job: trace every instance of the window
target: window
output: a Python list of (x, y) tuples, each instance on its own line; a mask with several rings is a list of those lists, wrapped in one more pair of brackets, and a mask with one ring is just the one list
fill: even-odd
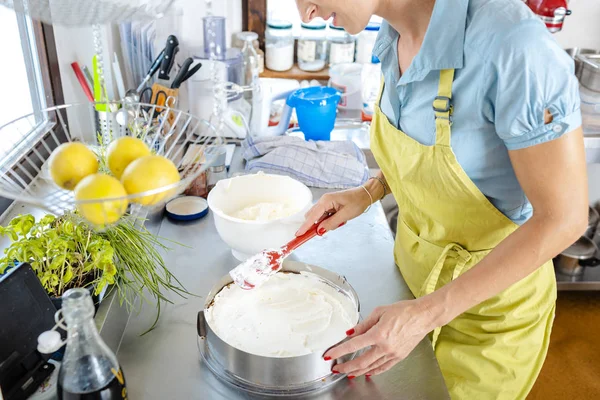
[(41, 37), (41, 25), (34, 22), (25, 15), (16, 13), (10, 8), (0, 7), (0, 34), (3, 40), (0, 46), (3, 61), (0, 65), (0, 87), (3, 94), (0, 98), (0, 127), (16, 119), (32, 113), (32, 117), (23, 119), (0, 131), (0, 165), (4, 165), (22, 146), (27, 141), (40, 132), (47, 121), (40, 111), (47, 106), (46, 89), (39, 55), (40, 49), (37, 37)]
[[(0, 138), (0, 193), (0, 213), (4, 212), (12, 202), (1, 195), (25, 189), (37, 175), (45, 158), (56, 145), (56, 140), (48, 145), (47, 140), (51, 128), (57, 124), (42, 111), (48, 107), (63, 103), (63, 99), (54, 36), (52, 27), (30, 19), (26, 16), (0, 5), (0, 51), (3, 56), (0, 65)], [(60, 129), (55, 129), (55, 135), (63, 141), (67, 138)]]

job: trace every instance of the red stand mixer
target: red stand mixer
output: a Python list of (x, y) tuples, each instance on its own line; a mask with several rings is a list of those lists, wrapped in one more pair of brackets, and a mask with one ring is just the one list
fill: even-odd
[(533, 12), (541, 18), (550, 32), (555, 33), (561, 31), (562, 29), (565, 17), (571, 14), (571, 10), (568, 9), (568, 0), (524, 0), (527, 5), (531, 8)]

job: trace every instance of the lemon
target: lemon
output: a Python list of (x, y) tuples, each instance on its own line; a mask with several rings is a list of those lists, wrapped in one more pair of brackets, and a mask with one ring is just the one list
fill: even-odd
[(85, 144), (76, 142), (70, 142), (58, 146), (52, 153), (49, 160), (49, 168), (50, 174), (54, 182), (62, 188), (69, 190), (73, 190), (80, 181), (87, 176), (98, 172), (99, 164), (97, 158), (94, 152), (88, 148)]
[(110, 170), (117, 179), (120, 179), (126, 167), (133, 161), (143, 156), (150, 155), (150, 151), (146, 144), (142, 140), (136, 138), (124, 136), (111, 142), (107, 149), (107, 163)]
[(179, 173), (172, 161), (162, 156), (152, 155), (148, 155), (133, 161), (125, 170), (121, 179), (126, 191), (131, 195), (138, 194), (153, 190), (157, 190), (159, 192), (137, 198), (131, 200), (147, 206), (156, 204), (174, 195), (176, 191), (175, 189), (163, 191), (158, 190), (176, 183), (180, 181)]
[(76, 200), (78, 201), (77, 208), (81, 215), (91, 223), (98, 226), (102, 226), (116, 222), (126, 211), (128, 204), (126, 197), (127, 193), (120, 181), (113, 177), (105, 174), (98, 173), (89, 176), (85, 178), (75, 187), (74, 194)]

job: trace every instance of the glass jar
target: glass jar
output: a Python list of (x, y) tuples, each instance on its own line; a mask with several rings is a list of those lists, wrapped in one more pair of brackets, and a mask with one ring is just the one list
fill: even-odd
[(207, 185), (209, 194), (220, 180), (227, 179), (226, 162), (226, 147), (222, 146), (209, 146), (205, 151), (208, 168), (207, 175)]
[(267, 69), (280, 72), (290, 70), (294, 64), (294, 39), (292, 31), (292, 24), (288, 21), (283, 20), (279, 21), (272, 21), (267, 24), (267, 28), (265, 36), (265, 65)]
[(368, 24), (366, 28), (358, 35), (357, 43), (356, 60), (357, 63), (366, 64), (370, 64), (372, 61), (372, 55), (377, 37), (380, 29), (381, 24), (373, 22)]
[(346, 32), (344, 28), (336, 26), (332, 23), (328, 26), (330, 27), (329, 42), (330, 51), (329, 56), (329, 62), (330, 66), (345, 63), (353, 63), (355, 59), (355, 51), (356, 41), (355, 37)]
[(326, 24), (323, 20), (306, 24), (302, 23), (300, 36), (298, 40), (298, 48), (297, 53), (298, 65), (301, 70), (309, 72), (319, 71), (325, 68), (327, 62), (328, 52), (328, 46), (326, 30)]

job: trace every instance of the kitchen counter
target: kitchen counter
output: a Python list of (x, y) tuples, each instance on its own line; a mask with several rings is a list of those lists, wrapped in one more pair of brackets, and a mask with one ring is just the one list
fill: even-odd
[[(196, 317), (205, 302), (202, 297), (179, 298), (171, 294), (172, 304), (164, 305), (160, 321), (156, 329), (144, 336), (140, 336), (152, 323), (156, 310), (146, 304), (139, 314), (132, 314), (125, 330), (117, 355), (124, 370), (131, 399), (192, 399), (223, 400), (260, 398), (230, 387), (219, 380), (201, 363), (197, 346)], [(345, 276), (359, 295), (362, 316), (366, 317), (376, 306), (413, 298), (394, 263), (393, 254), (393, 238), (381, 206), (378, 202), (369, 212), (347, 224), (344, 228), (308, 243), (294, 254), (294, 258), (306, 263), (326, 268)], [(180, 243), (185, 246), (172, 245), (177, 249), (165, 254), (165, 259), (170, 269), (190, 292), (204, 297), (216, 281), (238, 264), (225, 244), (217, 234), (211, 213), (205, 218), (197, 222), (181, 223), (159, 218), (150, 222), (150, 229), (157, 232), (160, 237)], [(346, 380), (311, 398), (319, 400), (398, 399), (445, 399), (450, 398), (429, 341), (426, 337), (408, 357), (387, 373), (368, 380), (361, 378), (352, 381)], [(241, 161), (235, 156), (230, 172), (241, 171)], [(314, 190), (315, 198), (323, 194), (322, 190)]]

